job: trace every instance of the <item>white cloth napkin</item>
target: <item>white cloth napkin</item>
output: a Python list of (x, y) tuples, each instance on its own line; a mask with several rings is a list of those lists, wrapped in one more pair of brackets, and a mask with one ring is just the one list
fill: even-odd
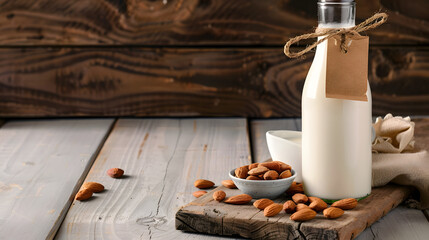
[(392, 114), (388, 114), (383, 118), (379, 117), (373, 125), (376, 133), (376, 137), (373, 143), (372, 166), (372, 186), (376, 187), (385, 185), (390, 182), (401, 185), (412, 186), (416, 187), (420, 193), (420, 202), (415, 202), (414, 207), (421, 209), (429, 208), (429, 153), (425, 150), (414, 149), (414, 129), (415, 125), (409, 117), (404, 118), (400, 117), (393, 117)]
[(384, 118), (378, 117), (373, 125), (375, 131), (376, 137), (373, 143), (372, 148), (374, 152), (383, 153), (400, 153), (404, 151), (408, 151), (414, 149), (414, 132), (415, 124), (411, 121), (410, 117), (394, 117), (389, 112)]

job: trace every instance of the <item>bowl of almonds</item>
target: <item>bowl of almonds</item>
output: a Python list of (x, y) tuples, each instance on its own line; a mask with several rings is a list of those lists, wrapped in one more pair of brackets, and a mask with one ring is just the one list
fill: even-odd
[(230, 171), (229, 176), (235, 184), (242, 192), (251, 196), (256, 199), (261, 198), (265, 198), (274, 199), (285, 193), (288, 188), (290, 187), (296, 176), (296, 173), (289, 165), (279, 161), (271, 161), (273, 162), (255, 163), (239, 167)]

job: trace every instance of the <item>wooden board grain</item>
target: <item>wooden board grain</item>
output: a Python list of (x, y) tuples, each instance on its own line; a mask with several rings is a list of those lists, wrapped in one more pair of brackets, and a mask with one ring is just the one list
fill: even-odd
[[(209, 193), (185, 206), (176, 213), (176, 228), (181, 230), (193, 232), (200, 232), (221, 235), (238, 235), (242, 237), (256, 239), (347, 239), (352, 239), (359, 235), (362, 231), (401, 203), (411, 192), (410, 188), (399, 186), (388, 185), (380, 188), (374, 188), (370, 196), (360, 201), (358, 205), (355, 209), (348, 211), (340, 218), (332, 220), (327, 220), (319, 213), (315, 219), (307, 222), (299, 223), (289, 219), (290, 214), (283, 212), (273, 217), (268, 218), (263, 216), (263, 212), (250, 204), (244, 205), (230, 205), (214, 201)], [(214, 190), (223, 190), (230, 196), (241, 194), (240, 190), (235, 190), (227, 189), (223, 186)], [(290, 198), (283, 197), (274, 201), (276, 202), (283, 203)]]
[[(315, 0), (264, 0), (218, 0), (214, 1), (204, 0), (171, 0), (155, 1), (133, 0), (124, 1), (118, 0), (92, 0), (71, 2), (66, 0), (16, 0), (12, 1), (2, 1), (0, 5), (0, 44), (5, 45), (154, 45), (162, 46), (169, 45), (282, 45), (291, 37), (312, 31), (317, 24), (317, 6)], [(373, 43), (394, 45), (411, 44), (429, 44), (429, 32), (427, 12), (428, 2), (424, 0), (359, 0), (357, 6), (357, 23), (361, 22), (379, 10), (390, 14), (388, 23), (368, 33)]]
[[(210, 179), (219, 185), (221, 181), (228, 178), (228, 171), (238, 165), (249, 164), (250, 158), (246, 120), (240, 119), (119, 119), (85, 180), (100, 182), (107, 189), (87, 202), (74, 202), (65, 219), (55, 239), (207, 239), (211, 236), (185, 234), (174, 229), (174, 214), (184, 204), (195, 199), (191, 194), (197, 190), (192, 183), (199, 178)], [(121, 179), (112, 179), (106, 175), (106, 170), (113, 167), (119, 167), (124, 169), (126, 177)]]
[(43, 120), (21, 121), (10, 121), (0, 128), (0, 181), (0, 239), (52, 239), (63, 219), (78, 189), (81, 184), (108, 132), (113, 121), (112, 119), (105, 119), (83, 120)]
[[(270, 117), (285, 117), (300, 116), (301, 93), (304, 81), (312, 60), (311, 54), (305, 59), (289, 59), (285, 57), (281, 48), (222, 48), (216, 49), (132, 48), (5, 48), (0, 50), (0, 116), (14, 117), (51, 116), (221, 116)], [(398, 115), (422, 115), (429, 114), (429, 48), (382, 48), (376, 47), (371, 50), (370, 55), (369, 78), (372, 90), (373, 102), (373, 113), (383, 115), (388, 112)]]

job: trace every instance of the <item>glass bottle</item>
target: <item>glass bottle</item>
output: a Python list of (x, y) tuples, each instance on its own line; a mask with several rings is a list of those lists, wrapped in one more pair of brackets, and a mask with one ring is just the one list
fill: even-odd
[[(310, 196), (314, 196), (329, 200), (334, 200), (346, 198), (362, 198), (371, 193), (372, 163), (371, 146), (372, 102), (370, 89), (368, 84), (367, 92), (368, 102), (326, 98), (325, 89), (327, 54), (327, 40), (317, 46), (315, 56), (305, 81), (302, 97), (302, 162), (303, 183), (306, 193)], [(319, 0), (318, 5), (319, 28), (350, 28), (355, 26), (355, 2), (351, 0)]]

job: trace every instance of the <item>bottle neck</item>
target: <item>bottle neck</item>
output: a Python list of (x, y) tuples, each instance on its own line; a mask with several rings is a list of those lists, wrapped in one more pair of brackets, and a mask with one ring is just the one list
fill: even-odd
[(350, 28), (355, 26), (355, 2), (318, 2), (318, 28)]

